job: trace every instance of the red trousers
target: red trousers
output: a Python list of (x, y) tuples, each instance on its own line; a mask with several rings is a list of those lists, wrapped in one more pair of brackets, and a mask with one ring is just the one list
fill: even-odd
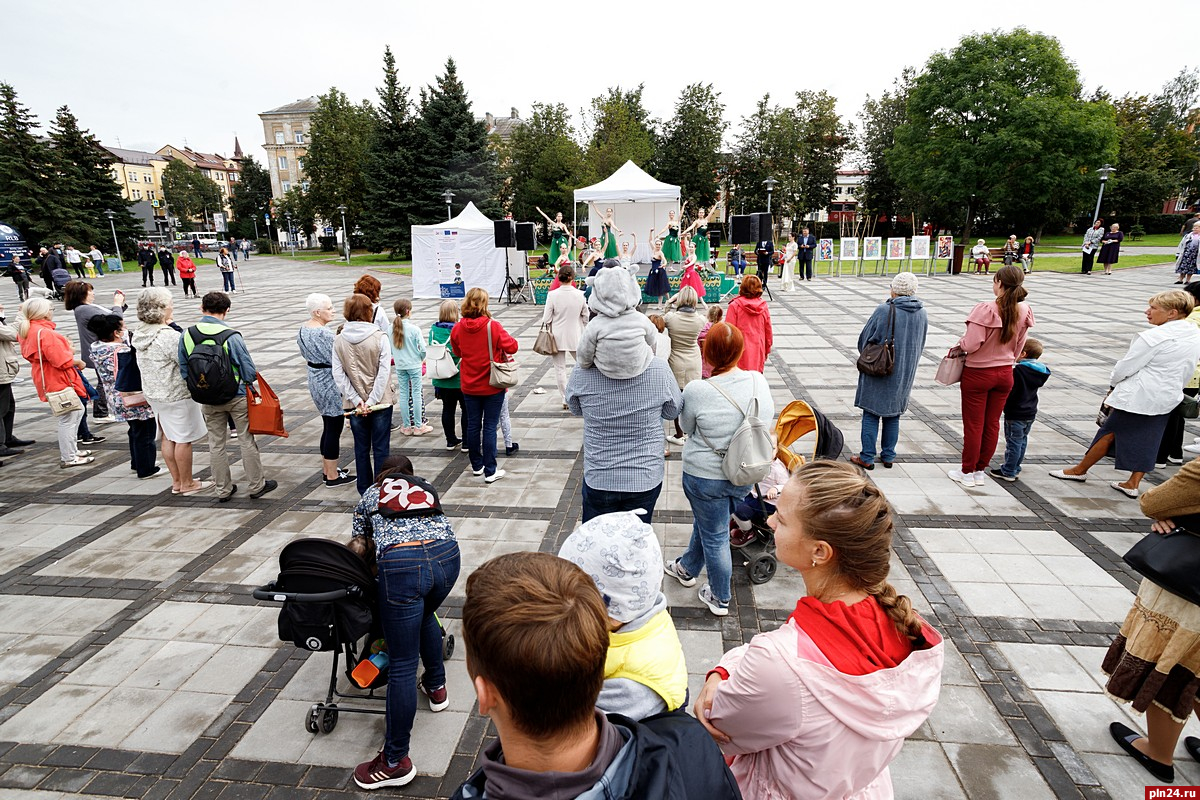
[(997, 448), (1001, 414), (1013, 385), (1013, 368), (1009, 366), (979, 368), (969, 367), (964, 368), (960, 385), (964, 436), (961, 468), (963, 473), (985, 471)]

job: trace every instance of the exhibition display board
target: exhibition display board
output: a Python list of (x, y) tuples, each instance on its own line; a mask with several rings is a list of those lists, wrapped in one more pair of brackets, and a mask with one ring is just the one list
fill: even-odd
[(414, 299), (447, 298), (461, 299), (467, 290), (474, 287), (484, 288), (492, 298), (502, 295), (505, 279), (505, 249), (495, 247), (494, 223), (469, 202), (458, 215), (444, 223), (412, 226), (412, 278)]

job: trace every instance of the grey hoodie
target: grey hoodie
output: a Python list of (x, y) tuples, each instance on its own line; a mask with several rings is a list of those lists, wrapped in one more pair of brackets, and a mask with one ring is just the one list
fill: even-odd
[(607, 378), (622, 380), (636, 377), (645, 371), (654, 356), (653, 347), (656, 340), (657, 328), (637, 308), (641, 301), (641, 291), (636, 280), (629, 271), (620, 267), (609, 267), (601, 270), (594, 276), (587, 279), (592, 291), (588, 302), (589, 308), (597, 314), (583, 330), (576, 355), (577, 364), (584, 368), (596, 367)]

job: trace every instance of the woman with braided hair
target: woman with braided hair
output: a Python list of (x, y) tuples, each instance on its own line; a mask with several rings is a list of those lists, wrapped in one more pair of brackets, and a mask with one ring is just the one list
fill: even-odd
[(916, 614), (908, 597), (900, 596), (887, 580), (893, 528), (892, 509), (878, 488), (850, 464), (821, 460), (803, 465), (785, 485), (769, 523), (775, 534), (778, 558), (801, 573), (807, 593), (783, 626), (728, 652), (708, 675), (693, 712), (732, 760), (730, 767), (745, 798), (892, 798), (888, 767), (905, 741), (929, 716), (938, 698), (944, 653), (941, 636)]

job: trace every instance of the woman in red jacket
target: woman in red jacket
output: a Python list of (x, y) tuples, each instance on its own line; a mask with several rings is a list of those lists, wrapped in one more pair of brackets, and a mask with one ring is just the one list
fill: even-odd
[[(465, 412), (465, 436), (473, 474), (484, 477), (489, 484), (503, 477), (505, 472), (496, 468), (496, 433), (506, 390), (493, 387), (489, 381), (491, 361), (504, 362), (518, 350), (518, 342), (488, 314), (488, 296), (485, 290), (475, 287), (467, 292), (462, 305), (462, 319), (450, 331), (451, 352), (460, 359), (459, 374)], [(491, 333), (491, 353), (489, 357), (488, 334), (489, 329)]]
[[(82, 399), (88, 397), (78, 370), (86, 365), (75, 354), (70, 340), (56, 331), (53, 319), (53, 306), (49, 300), (40, 297), (27, 300), (21, 307), (21, 316), (18, 320), (17, 331), (21, 344), (21, 354), (30, 363), (32, 380), (40, 399), (45, 402), (49, 393), (71, 388)], [(78, 410), (57, 417), (61, 464), (63, 468), (85, 465), (94, 461), (90, 451), (77, 449), (77, 430), (84, 413), (82, 404)]]
[(748, 276), (742, 280), (738, 296), (731, 301), (724, 322), (735, 326), (742, 332), (744, 340), (744, 349), (738, 364), (739, 369), (763, 373), (766, 358), (772, 349), (773, 337), (770, 315), (766, 302), (762, 298), (762, 282), (755, 276)]
[(196, 269), (196, 265), (186, 251), (181, 251), (178, 256), (176, 262), (176, 266), (182, 283), (185, 299), (188, 295), (190, 289), (192, 297), (198, 297), (195, 283)]

